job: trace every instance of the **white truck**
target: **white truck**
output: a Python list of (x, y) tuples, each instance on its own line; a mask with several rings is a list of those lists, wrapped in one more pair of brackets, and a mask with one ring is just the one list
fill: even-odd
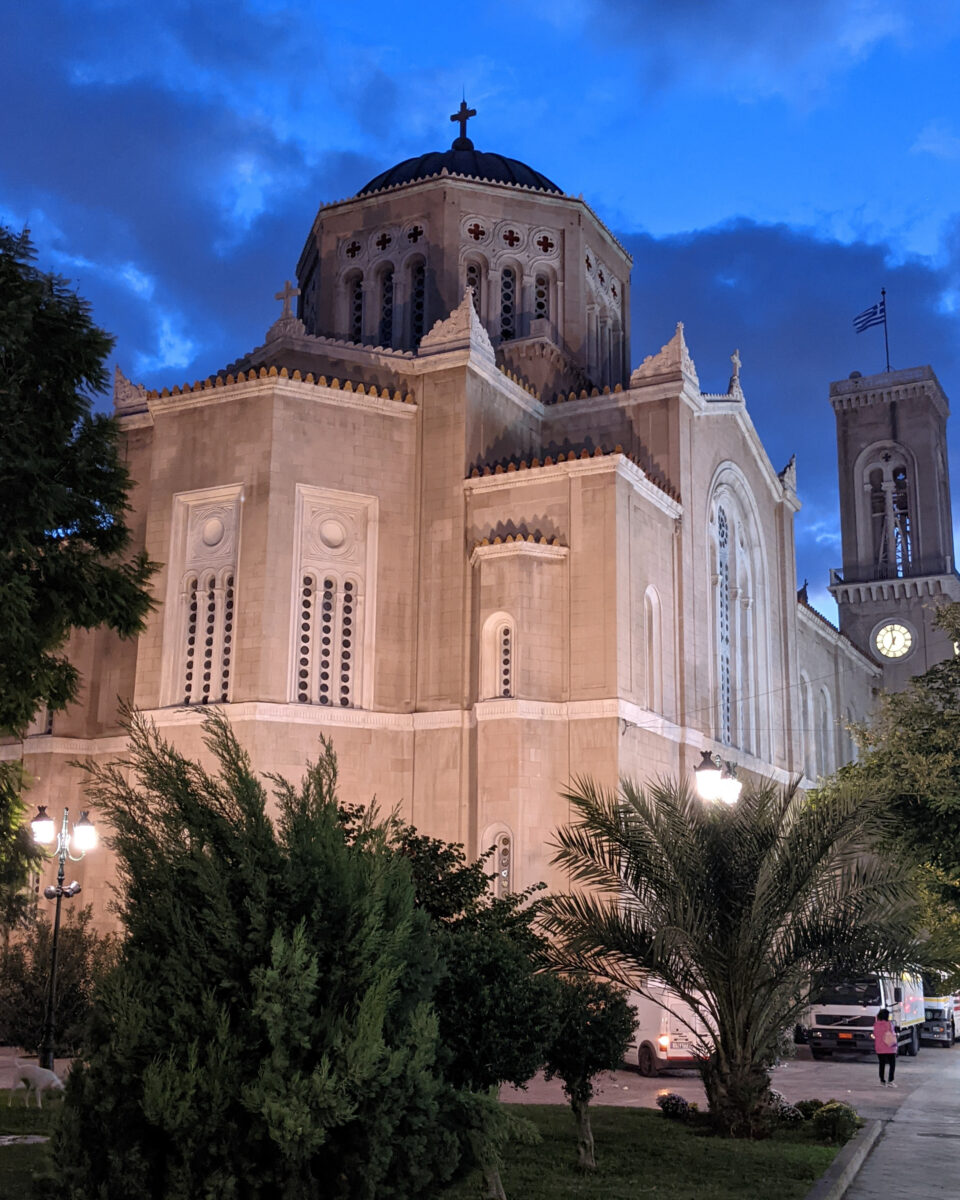
[(950, 994), (924, 997), (924, 1018), (920, 1036), (923, 1041), (928, 1041), (948, 1049), (952, 1048), (957, 1037), (957, 997)]
[(653, 979), (646, 986), (647, 996), (631, 991), (629, 1000), (637, 1015), (638, 1022), (629, 1051), (630, 1061), (635, 1061), (642, 1075), (652, 1077), (663, 1070), (679, 1068), (696, 1069), (699, 1057), (710, 1052), (709, 1034), (706, 1027), (689, 1006), (661, 981)]
[(814, 1059), (820, 1059), (838, 1053), (869, 1053), (874, 1051), (873, 1026), (879, 1009), (886, 1008), (898, 1033), (899, 1052), (915, 1057), (920, 1045), (921, 1031), (925, 1017), (923, 986), (920, 976), (865, 975), (854, 979), (838, 981), (823, 988), (808, 1012), (803, 1028)]

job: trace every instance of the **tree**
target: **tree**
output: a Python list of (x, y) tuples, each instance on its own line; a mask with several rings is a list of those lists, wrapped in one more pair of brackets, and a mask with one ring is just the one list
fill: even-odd
[(487, 1198), (505, 1200), (500, 1172), (503, 1146), (510, 1140), (531, 1140), (536, 1136), (530, 1123), (511, 1115), (498, 1101), (499, 1088), (506, 1082), (522, 1087), (544, 1063), (554, 1023), (554, 979), (541, 971), (546, 962), (544, 939), (533, 929), (540, 905), (529, 902), (543, 885), (503, 897), (491, 897), (485, 865), (492, 851), (469, 863), (461, 846), (420, 835), (415, 828), (396, 823), (392, 843), (412, 868), (418, 907), (429, 915), (441, 970), (434, 999), (439, 1024), (442, 1072), (461, 1096), (460, 1125), (473, 1159), (483, 1170)]
[[(918, 860), (942, 873), (945, 897), (955, 905), (960, 874), (960, 656), (955, 655), (916, 677), (899, 693), (883, 693), (872, 721), (853, 729), (860, 751), (859, 760), (842, 768), (821, 793), (829, 798), (835, 788), (850, 784), (882, 794), (894, 819), (886, 834)], [(949, 604), (939, 610), (936, 622), (960, 644), (960, 604)]]
[(4, 950), (8, 946), (10, 935), (15, 929), (29, 924), (35, 909), (34, 897), (25, 889), (31, 871), (39, 869), (43, 856), (41, 849), (33, 840), (29, 827), (24, 824), (25, 806), (21, 799), (24, 779), (22, 765), (16, 761), (0, 762), (0, 928)]
[(437, 1021), (431, 1005), (438, 965), (427, 918), (416, 910), (409, 865), (388, 845), (385, 828), (367, 820), (355, 844), (345, 835), (336, 804), (336, 762), (329, 744), (298, 787), (272, 776), (276, 817), (267, 815), (268, 794), (223, 717), (208, 714), (203, 729), (217, 772), (211, 774), (167, 745), (140, 715), (131, 718), (127, 759), (89, 766), (89, 792), (113, 827), (120, 879), (120, 914), (126, 934), (118, 966), (98, 992), (85, 1059), (71, 1071), (55, 1153), (63, 1191), (78, 1200), (184, 1200), (266, 1196), (363, 1200), (419, 1195), (450, 1176), (459, 1157), (456, 1133), (444, 1119), (456, 1097), (437, 1069)]
[(544, 925), (558, 940), (555, 956), (560, 966), (611, 980), (645, 994), (648, 973), (659, 977), (693, 1009), (709, 1031), (710, 1051), (699, 1062), (711, 1114), (718, 1129), (733, 1136), (753, 1136), (764, 1128), (769, 1079), (780, 1031), (793, 1025), (828, 975), (836, 971), (856, 973), (920, 965), (923, 958), (911, 928), (910, 873), (899, 865), (863, 853), (882, 827), (882, 807), (854, 789), (837, 795), (829, 805), (813, 805), (794, 788), (759, 787), (745, 791), (736, 807), (703, 804), (685, 785), (661, 780), (646, 790), (625, 779), (615, 794), (584, 778), (566, 793), (579, 819), (559, 831), (556, 861), (583, 890), (549, 899)]
[(113, 340), (93, 324), (88, 307), (59, 277), (42, 273), (33, 265), (34, 251), (27, 233), (16, 235), (0, 226), (0, 508), (0, 612), (0, 729), (22, 733), (41, 707), (62, 710), (77, 693), (77, 669), (60, 653), (72, 629), (106, 625), (124, 637), (139, 632), (153, 603), (146, 586), (155, 568), (143, 553), (123, 559), (131, 538), (125, 520), (130, 479), (120, 457), (117, 425), (111, 418), (91, 412), (92, 396), (105, 390), (105, 360)]
[(635, 1014), (621, 991), (601, 981), (561, 979), (557, 981), (555, 1003), (556, 1021), (547, 1054), (545, 1075), (547, 1079), (560, 1077), (576, 1121), (578, 1144), (578, 1165), (585, 1170), (596, 1170), (595, 1149), (590, 1120), (589, 1106), (594, 1094), (594, 1080), (601, 1071), (614, 1069), (622, 1063), (637, 1023)]
[[(98, 933), (92, 923), (92, 909), (88, 907), (69, 909), (60, 930), (58, 946), (58, 993), (55, 1052), (56, 1056), (75, 1055), (81, 1050), (95, 988), (115, 964), (119, 942), (114, 935)], [(44, 914), (39, 914), (27, 925), (22, 934), (0, 953), (0, 1042), (21, 1047), (33, 1054), (40, 1045), (51, 964), (51, 923)]]

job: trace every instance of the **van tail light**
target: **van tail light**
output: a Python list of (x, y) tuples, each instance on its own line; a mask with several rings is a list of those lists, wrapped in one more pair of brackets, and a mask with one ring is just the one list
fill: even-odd
[(670, 1045), (670, 1034), (663, 1034), (658, 1037), (658, 1044), (662, 1050), (668, 1050)]

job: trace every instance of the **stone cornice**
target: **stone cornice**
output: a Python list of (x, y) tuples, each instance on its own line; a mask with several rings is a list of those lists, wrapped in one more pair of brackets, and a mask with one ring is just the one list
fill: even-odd
[[(231, 401), (235, 399), (267, 394), (286, 394), (344, 407), (358, 408), (390, 415), (412, 417), (417, 410), (412, 394), (370, 385), (368, 389), (362, 384), (321, 376), (316, 380), (311, 373), (302, 378), (299, 369), (290, 374), (286, 368), (271, 367), (239, 374), (222, 376), (160, 392), (152, 391), (147, 394), (147, 405), (151, 415)], [(121, 423), (128, 428), (130, 417), (121, 419)]]
[(470, 558), (470, 566), (476, 566), (479, 562), (503, 558), (523, 556), (550, 562), (562, 561), (569, 556), (569, 548), (556, 543), (556, 538), (552, 543), (542, 539), (536, 542), (531, 534), (526, 537), (509, 535), (503, 542), (498, 537), (492, 542), (485, 539), (474, 546)]
[(575, 457), (572, 451), (565, 461), (539, 463), (529, 468), (523, 462), (520, 468), (506, 470), (498, 466), (496, 472), (473, 475), (464, 481), (465, 488), (477, 493), (554, 480), (559, 478), (601, 474), (616, 474), (630, 484), (637, 493), (643, 496), (673, 519), (682, 514), (682, 504), (651, 480), (642, 469), (619, 450), (601, 456), (600, 451), (589, 457)]
[(834, 581), (828, 586), (828, 590), (838, 603), (862, 603), (866, 601), (885, 603), (895, 600), (922, 598), (960, 598), (960, 576), (953, 574), (938, 574), (932, 575), (856, 582)]

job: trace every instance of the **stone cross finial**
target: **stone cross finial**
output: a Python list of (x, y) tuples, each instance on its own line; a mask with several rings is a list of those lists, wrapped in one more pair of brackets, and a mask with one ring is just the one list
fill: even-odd
[(473, 142), (467, 137), (466, 130), (467, 120), (477, 115), (477, 110), (468, 107), (464, 98), (461, 102), (458, 112), (450, 116), (451, 122), (458, 122), (460, 126), (460, 134), (453, 144), (453, 149), (473, 149)]
[(290, 302), (292, 298), (301, 295), (301, 289), (292, 287), (290, 280), (286, 280), (283, 289), (275, 294), (275, 299), (283, 301), (283, 309), (281, 315), (281, 319), (292, 317), (291, 307)]

